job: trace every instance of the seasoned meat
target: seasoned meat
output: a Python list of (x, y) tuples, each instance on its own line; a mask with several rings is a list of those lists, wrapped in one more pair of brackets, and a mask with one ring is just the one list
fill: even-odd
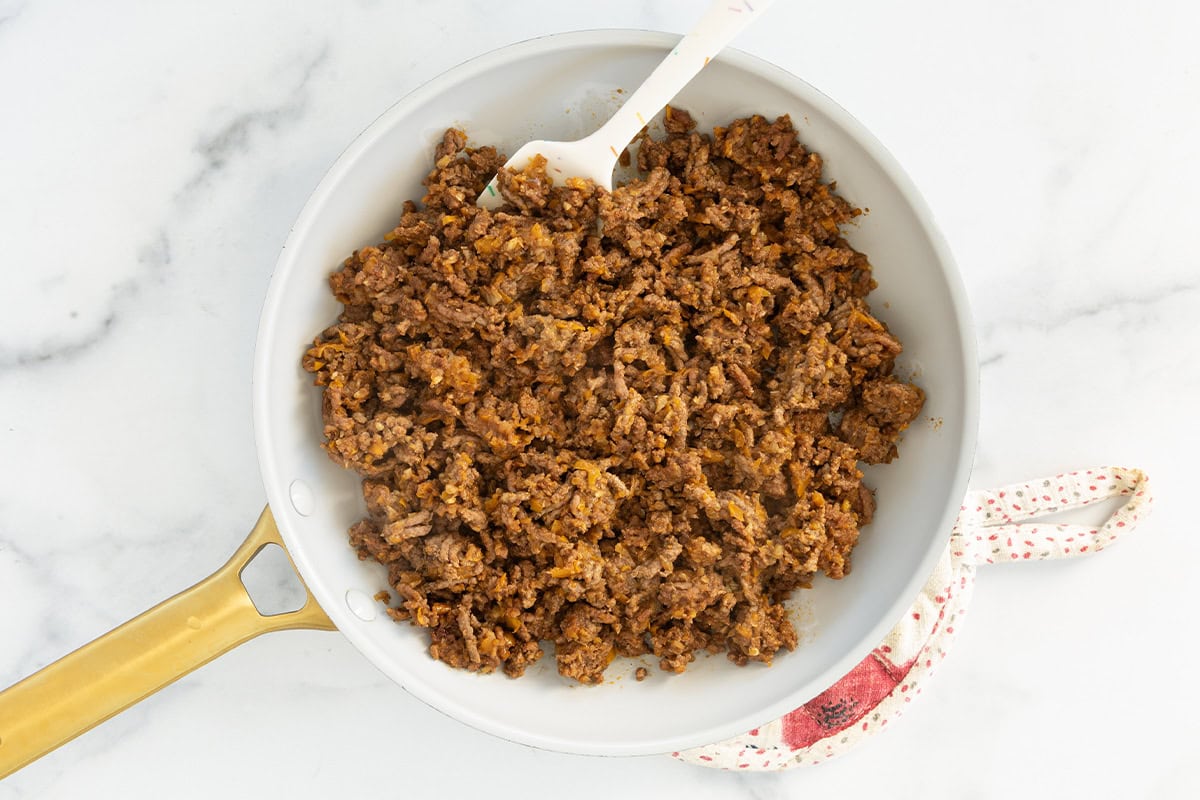
[(844, 413), (839, 428), (839, 435), (847, 442), (857, 449), (861, 460), (873, 464), (891, 462), (897, 455), (896, 440), (900, 433), (919, 415), (924, 403), (924, 392), (914, 385), (900, 381), (891, 376), (867, 381), (860, 386), (858, 402)]
[[(302, 362), (323, 389), (325, 448), (334, 462), (359, 472), (368, 515), (349, 531), (359, 555), (387, 567), (395, 619), (428, 630), (430, 655), (454, 667), (519, 676), (553, 642), (560, 673), (583, 683), (598, 683), (614, 657), (654, 654), (663, 670), (682, 672), (700, 651), (725, 652), (734, 663), (765, 662), (798, 643), (783, 602), (820, 573), (839, 579), (875, 503), (857, 464), (891, 461), (899, 434), (920, 412), (925, 395), (891, 373), (902, 345), (871, 312), (866, 297), (874, 285), (869, 261), (845, 241), (840, 229), (860, 213), (821, 180), (822, 159), (801, 144), (789, 118), (748, 117), (702, 135), (686, 112), (669, 109), (663, 139), (643, 135), (635, 150), (641, 177), (609, 193), (582, 179), (551, 180), (541, 159), (514, 173), (492, 147), (468, 148), (462, 131), (445, 132), (419, 204), (410, 202), (385, 241), (356, 251), (329, 280), (344, 311), (309, 347)], [(472, 202), (497, 170), (504, 206), (488, 212)]]

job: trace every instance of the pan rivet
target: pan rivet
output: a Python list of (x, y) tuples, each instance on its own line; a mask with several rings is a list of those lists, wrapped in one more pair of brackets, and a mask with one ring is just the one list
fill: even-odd
[(298, 514), (306, 517), (311, 515), (315, 509), (315, 499), (313, 493), (306, 483), (298, 479), (292, 482), (289, 487), (289, 497), (293, 507)]
[(345, 600), (348, 607), (357, 617), (364, 621), (373, 621), (378, 615), (378, 605), (371, 597), (361, 590), (349, 589), (345, 595)]

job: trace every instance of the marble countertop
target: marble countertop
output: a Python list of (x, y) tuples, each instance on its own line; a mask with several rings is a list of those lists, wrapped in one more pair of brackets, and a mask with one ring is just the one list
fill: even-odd
[[(835, 762), (782, 774), (721, 774), (658, 757), (607, 760), (541, 752), (488, 737), (440, 715), (396, 688), (335, 633), (289, 632), (256, 639), (0, 783), (0, 800), (83, 797), (355, 797), (516, 796), (517, 776), (571, 797), (965, 797), (1192, 797), (1200, 795), (1195, 571), (1200, 545), (1185, 500), (1196, 496), (1190, 459), (1200, 443), (1192, 413), (1200, 399), (1200, 261), (1194, 232), (1200, 204), (1200, 52), (1194, 45), (1200, 10), (1191, 2), (865, 2), (816, 4), (782, 0), (735, 44), (805, 78), (845, 106), (888, 146), (924, 193), (960, 263), (976, 319), (982, 367), (982, 423), (972, 485), (979, 488), (1097, 463), (1142, 467), (1152, 475), (1158, 497), (1155, 515), (1134, 534), (1097, 558), (981, 570), (970, 619), (944, 667), (896, 727)], [(0, 686), (6, 686), (206, 575), (230, 554), (264, 503), (251, 426), (249, 373), (259, 310), (279, 248), (306, 198), (343, 146), (392, 102), (435, 75), (477, 53), (543, 33), (605, 26), (685, 31), (699, 2), (516, 3), (430, 2), (146, 4), (0, 0), (0, 263), (5, 281), (0, 347)]]

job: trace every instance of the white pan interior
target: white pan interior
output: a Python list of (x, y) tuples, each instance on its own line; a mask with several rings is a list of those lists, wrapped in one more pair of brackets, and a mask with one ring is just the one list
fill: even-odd
[(651, 32), (595, 31), (550, 36), (506, 48), (458, 66), (397, 103), (356, 140), (331, 169), (299, 216), (274, 273), (261, 320), (254, 375), (256, 440), (267, 494), (290, 553), (307, 584), (338, 627), (364, 655), (411, 694), (470, 725), (514, 741), (567, 752), (618, 755), (663, 752), (720, 740), (782, 715), (824, 690), (876, 646), (914, 598), (944, 547), (966, 485), (976, 435), (977, 367), (967, 304), (951, 257), (916, 190), (882, 146), (841, 108), (799, 79), (744, 53), (726, 50), (675, 101), (694, 115), (703, 130), (749, 113), (791, 114), (804, 142), (824, 156), (828, 175), (851, 202), (871, 209), (848, 237), (874, 264), (879, 285), (871, 305), (906, 345), (899, 372), (913, 376), (929, 395), (926, 410), (902, 440), (900, 461), (867, 473), (877, 492), (878, 512), (854, 553), (853, 573), (840, 582), (821, 579), (794, 604), (803, 644), (770, 666), (735, 667), (723, 657), (702, 657), (681, 677), (652, 670), (649, 680), (635, 682), (631, 672), (649, 660), (616, 662), (603, 686), (585, 688), (559, 677), (549, 655), (519, 680), (455, 671), (427, 656), (425, 633), (375, 613), (370, 597), (386, 585), (382, 567), (359, 561), (347, 543), (346, 529), (364, 513), (357, 477), (334, 466), (321, 451), (320, 395), (299, 365), (303, 349), (340, 311), (327, 289), (327, 277), (353, 249), (376, 242), (395, 225), (404, 199), (419, 199), (435, 142), (447, 126), (465, 126), (473, 142), (497, 144), (506, 153), (532, 138), (570, 140), (594, 130), (622, 99), (615, 89), (633, 90), (671, 48), (677, 37)]

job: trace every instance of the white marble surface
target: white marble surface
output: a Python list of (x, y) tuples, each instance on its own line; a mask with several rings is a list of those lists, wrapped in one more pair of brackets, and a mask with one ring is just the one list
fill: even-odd
[[(1200, 10), (1190, 2), (781, 2), (736, 44), (806, 78), (854, 113), (891, 149), (924, 192), (959, 260), (977, 320), (982, 369), (982, 424), (973, 485), (981, 487), (1088, 464), (1119, 463), (1148, 469), (1159, 494), (1155, 515), (1133, 536), (1097, 558), (982, 571), (972, 613), (950, 660), (896, 727), (835, 763), (780, 775), (726, 775), (656, 758), (593, 759), (533, 751), (484, 736), (432, 711), (393, 686), (336, 634), (288, 632), (255, 640), (1, 783), (0, 800), (91, 797), (356, 797), (517, 796), (519, 782), (573, 797), (975, 797), (1200, 797), (1195, 568), (1195, 409), (1200, 398), (1200, 277), (1195, 218), (1199, 212)], [(7, 685), (198, 579), (227, 558), (264, 502), (253, 446), (248, 381), (258, 310), (280, 245), (309, 192), (345, 144), (388, 105), (432, 76), (479, 52), (540, 33), (595, 27), (687, 28), (699, 2), (312, 2), (104, 3), (0, 0), (0, 266), (4, 278), (0, 346), (0, 686)]]

